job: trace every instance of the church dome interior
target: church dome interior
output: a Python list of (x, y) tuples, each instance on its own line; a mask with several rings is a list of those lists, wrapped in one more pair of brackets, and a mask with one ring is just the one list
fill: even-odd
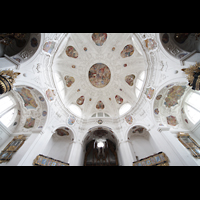
[[(52, 68), (52, 72), (58, 94), (59, 95), (64, 107), (68, 110), (70, 110), (70, 105), (75, 105), (79, 107), (78, 115), (83, 119), (88, 119), (95, 113), (101, 112), (106, 113), (112, 118), (119, 118), (119, 110), (124, 104), (129, 103), (131, 106), (130, 110), (134, 107), (138, 100), (140, 90), (142, 90), (143, 82), (145, 78), (147, 66), (144, 58), (134, 46), (133, 39), (133, 35), (125, 33), (108, 33), (104, 34), (100, 33), (92, 34), (87, 33), (81, 34), (76, 34), (74, 33), (65, 38), (55, 54)], [(120, 42), (120, 38), (124, 38), (124, 40)]]
[(0, 86), (2, 93), (0, 97), (0, 166), (190, 166), (200, 166), (200, 107), (198, 103), (200, 99), (200, 33), (0, 33)]

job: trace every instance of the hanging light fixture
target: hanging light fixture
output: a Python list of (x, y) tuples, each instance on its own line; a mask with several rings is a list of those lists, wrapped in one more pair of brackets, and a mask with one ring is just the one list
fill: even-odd
[(13, 86), (13, 83), (15, 83), (15, 77), (16, 79), (19, 74), (20, 76), (20, 73), (18, 72), (13, 72), (15, 71), (8, 69), (10, 70), (4, 70), (0, 72), (0, 94), (3, 94), (11, 90), (12, 90)]
[(188, 85), (192, 87), (193, 90), (200, 90), (200, 63), (196, 63), (196, 64), (191, 66), (188, 68), (183, 68), (182, 71), (184, 71), (187, 75), (188, 83), (189, 81)]

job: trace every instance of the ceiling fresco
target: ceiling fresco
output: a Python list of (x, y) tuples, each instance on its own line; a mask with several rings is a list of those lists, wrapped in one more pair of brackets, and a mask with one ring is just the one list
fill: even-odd
[(69, 76), (65, 76), (64, 79), (66, 82), (66, 86), (69, 87), (75, 82), (75, 81), (74, 77)]
[(123, 102), (123, 98), (118, 95), (117, 96), (116, 94), (115, 99), (118, 104), (122, 104)]
[(98, 109), (104, 109), (105, 106), (104, 105), (102, 101), (98, 101), (96, 107)]
[(68, 46), (66, 50), (67, 57), (68, 56), (73, 58), (77, 58), (78, 57), (78, 53), (74, 47), (72, 46)]
[(94, 41), (97, 46), (102, 46), (106, 40), (107, 38), (107, 34), (105, 33), (93, 33), (92, 36), (93, 41)]
[(33, 109), (37, 108), (38, 105), (37, 104), (35, 100), (30, 91), (31, 90), (29, 90), (25, 88), (16, 88), (16, 90), (20, 95), (22, 98), (24, 102), (24, 106), (28, 109)]
[(169, 108), (178, 104), (178, 100), (182, 97), (185, 91), (186, 87), (187, 86), (173, 86), (173, 87), (169, 89), (167, 96), (165, 99), (164, 105)]
[(105, 64), (101, 63), (97, 63), (95, 64), (90, 68), (89, 73), (89, 79), (92, 85), (98, 88), (100, 88), (104, 87), (110, 82), (111, 74), (110, 69)]
[(122, 58), (130, 57), (134, 52), (134, 48), (133, 45), (129, 45), (131, 44), (127, 45), (126, 45), (123, 50), (122, 50), (120, 55), (121, 55)]
[[(119, 117), (119, 108), (125, 103), (129, 103), (133, 108), (140, 97), (136, 95), (135, 89), (136, 85), (135, 82), (140, 73), (145, 70), (146, 66), (144, 57), (138, 51), (133, 42), (133, 34), (129, 33), (86, 33), (82, 34), (76, 33), (70, 33), (63, 41), (58, 48), (50, 41), (45, 43), (42, 50), (50, 54), (50, 52), (54, 51), (55, 47), (57, 48), (53, 64), (53, 71), (58, 75), (56, 81), (60, 82), (55, 86), (59, 91), (58, 95), (60, 96), (63, 103), (68, 109), (72, 103), (81, 108), (82, 118), (89, 118), (96, 112), (101, 109), (111, 117)], [(48, 90), (48, 98), (51, 102), (55, 99), (52, 92), (53, 88)], [(62, 79), (63, 84), (60, 83)], [(124, 58), (128, 58), (125, 61)]]
[(82, 105), (84, 102), (85, 98), (86, 97), (82, 96), (77, 99), (77, 103), (78, 105)]
[(135, 75), (131, 74), (132, 75), (128, 75), (125, 77), (125, 81), (131, 86), (133, 86), (134, 78), (135, 80)]

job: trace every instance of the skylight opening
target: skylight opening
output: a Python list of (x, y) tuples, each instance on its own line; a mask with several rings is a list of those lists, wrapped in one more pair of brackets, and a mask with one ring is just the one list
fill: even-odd
[(72, 104), (69, 106), (69, 110), (75, 115), (79, 117), (83, 116), (82, 115), (82, 112), (80, 108), (76, 105), (75, 104)]
[(120, 109), (119, 110), (119, 114), (120, 116), (124, 114), (130, 110), (131, 109), (131, 105), (129, 103), (125, 103), (127, 104), (122, 105)]
[(143, 84), (145, 76), (145, 71), (142, 71), (139, 75), (136, 81), (135, 88), (135, 93), (137, 98), (138, 98), (140, 93), (142, 89)]

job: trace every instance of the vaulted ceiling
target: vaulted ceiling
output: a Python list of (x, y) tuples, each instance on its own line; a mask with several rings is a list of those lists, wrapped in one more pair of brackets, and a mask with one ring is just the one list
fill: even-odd
[(127, 33), (100, 33), (96, 34), (90, 33), (81, 34), (75, 33), (73, 34), (69, 34), (62, 42), (56, 52), (53, 62), (53, 75), (57, 90), (64, 105), (67, 109), (72, 104), (78, 105), (82, 112), (82, 118), (90, 118), (95, 113), (101, 112), (106, 113), (113, 118), (119, 117), (119, 110), (122, 104), (129, 103), (133, 108), (136, 104), (138, 100), (135, 93), (135, 84), (137, 79), (141, 72), (147, 69), (144, 58), (138, 50), (138, 48), (133, 41), (133, 34)]

